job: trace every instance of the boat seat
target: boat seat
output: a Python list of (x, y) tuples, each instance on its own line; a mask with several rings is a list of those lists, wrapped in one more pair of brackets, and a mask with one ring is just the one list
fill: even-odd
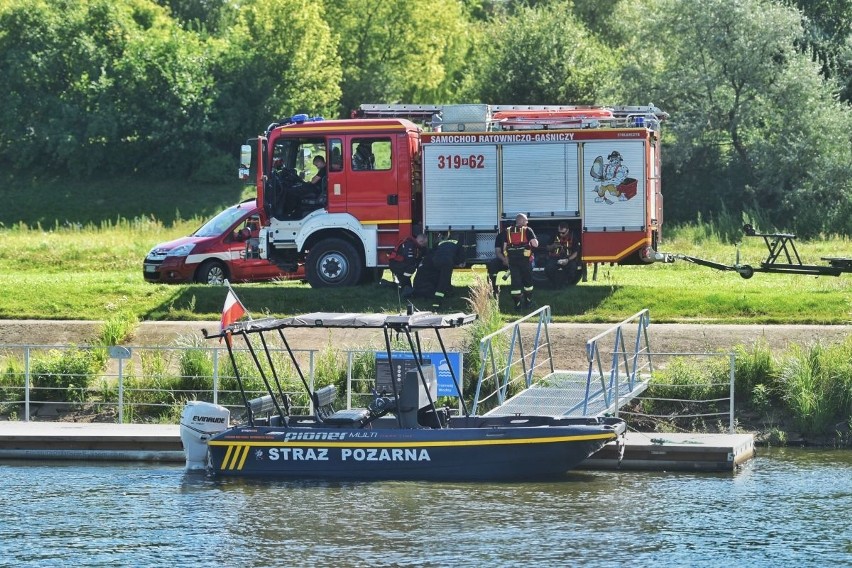
[(369, 410), (365, 408), (354, 408), (352, 409), (346, 409), (338, 411), (331, 415), (324, 418), (323, 422), (327, 425), (336, 426), (361, 427), (369, 421), (371, 414)]
[(271, 413), (275, 408), (273, 397), (269, 394), (249, 400), (249, 407), (251, 408), (252, 414), (257, 416)]
[(315, 391), (312, 395), (315, 415), (320, 422), (324, 422), (327, 418), (335, 413), (333, 405), (337, 396), (337, 389), (335, 385), (328, 385)]

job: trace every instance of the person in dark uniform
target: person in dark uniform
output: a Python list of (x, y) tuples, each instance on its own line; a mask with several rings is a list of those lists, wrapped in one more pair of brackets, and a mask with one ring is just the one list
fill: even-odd
[(464, 259), (463, 249), (458, 240), (454, 238), (448, 233), (446, 238), (438, 243), (432, 254), (432, 263), (437, 272), (437, 280), (432, 307), (434, 312), (440, 309), (444, 299), (450, 292), (452, 288), (451, 280), (454, 267), (463, 263)]
[(507, 258), (511, 279), (511, 294), (516, 311), (532, 307), (533, 281), (531, 261), (532, 249), (537, 248), (539, 243), (532, 229), (527, 226), (528, 222), (526, 215), (520, 213), (516, 216), (514, 225), (505, 230), (504, 254)]
[(327, 165), (325, 159), (322, 155), (316, 155), (313, 160), (313, 164), (317, 171), (310, 181), (310, 184), (319, 188), (326, 179), (327, 177)]
[(402, 298), (408, 298), (413, 295), (412, 278), (421, 263), (426, 250), (427, 239), (425, 234), (420, 233), (415, 236), (409, 236), (399, 243), (395, 249), (389, 254), (389, 268), (396, 278), (399, 283)]
[(365, 141), (359, 143), (352, 157), (352, 170), (375, 170), (375, 157), (372, 152), (372, 146), (369, 141)]
[[(505, 231), (501, 230), (495, 239), (495, 258), (491, 259), (486, 265), (488, 276), (494, 299), (499, 299), (499, 287), (497, 283), (497, 274), (502, 271), (508, 270), (508, 260), (504, 253)], [(508, 278), (509, 274), (507, 272), (503, 277), (504, 281)]]
[(547, 246), (549, 252), (545, 267), (545, 273), (552, 284), (558, 288), (576, 284), (580, 276), (579, 265), (580, 247), (569, 228), (567, 223), (563, 222), (558, 225), (558, 232), (553, 243)]
[(446, 238), (440, 241), (424, 258), (416, 273), (414, 281), (414, 297), (432, 298), (432, 308), (435, 312), (440, 309), (444, 299), (452, 289), (451, 280), (454, 267), (464, 262), (464, 251), (459, 242), (448, 234)]

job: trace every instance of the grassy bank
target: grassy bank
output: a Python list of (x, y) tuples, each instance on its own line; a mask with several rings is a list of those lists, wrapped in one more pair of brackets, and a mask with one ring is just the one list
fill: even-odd
[[(0, 319), (109, 319), (120, 313), (144, 320), (218, 320), (224, 298), (224, 290), (198, 285), (165, 286), (144, 283), (141, 270), (143, 258), (154, 244), (193, 232), (208, 216), (250, 195), (238, 184), (190, 185), (184, 182), (150, 182), (136, 179), (67, 183), (62, 180), (35, 176), (25, 180), (10, 178), (0, 179), (0, 197), (5, 205), (0, 211), (0, 285), (3, 291)], [(536, 303), (551, 304), (556, 321), (593, 322), (616, 322), (646, 307), (656, 322), (845, 324), (852, 322), (852, 274), (835, 277), (758, 274), (746, 281), (737, 275), (679, 261), (673, 264), (630, 267), (599, 266), (598, 277), (566, 291), (536, 290)], [(369, 285), (343, 290), (313, 290), (299, 282), (239, 285), (238, 294), (252, 313), (286, 314), (318, 310), (373, 311), (397, 311), (404, 307), (392, 290)], [(701, 223), (664, 232), (663, 250), (708, 259), (731, 266), (737, 258), (733, 239), (741, 239), (738, 219), (713, 224)], [(798, 243), (804, 264), (824, 264), (821, 256), (852, 257), (852, 242), (846, 237)], [(457, 271), (452, 282), (457, 290), (446, 309), (466, 309), (464, 298), (477, 272)], [(757, 266), (767, 255), (762, 239), (746, 238), (741, 245), (741, 262)], [(511, 312), (509, 298), (503, 298), (502, 312)]]
[[(142, 259), (154, 244), (192, 232), (204, 220), (198, 217), (166, 223), (152, 218), (120, 219), (81, 226), (25, 227), (0, 228), (0, 281), (4, 297), (0, 307), (0, 319), (106, 319), (125, 312), (143, 320), (217, 320), (224, 298), (224, 290), (200, 285), (152, 285), (142, 281)], [(616, 322), (646, 307), (656, 322), (847, 324), (852, 320), (852, 274), (833, 277), (758, 274), (746, 281), (733, 272), (724, 272), (679, 261), (672, 264), (626, 267), (601, 265), (596, 278), (564, 291), (538, 289), (535, 298), (538, 304), (551, 304), (556, 321), (593, 322)], [(314, 290), (299, 282), (238, 285), (237, 291), (250, 312), (286, 314), (318, 310), (371, 311), (397, 311), (404, 306), (392, 290), (369, 285), (343, 290)], [(727, 264), (735, 262), (736, 246), (724, 242), (706, 228), (687, 227), (671, 233), (663, 248), (667, 251), (701, 257)], [(822, 256), (852, 256), (852, 246), (848, 239), (835, 239), (799, 244), (804, 263), (820, 264)], [(463, 310), (467, 289), (483, 267), (454, 273), (456, 293), (446, 309)], [(757, 265), (767, 254), (761, 239), (746, 239), (740, 248), (742, 261)], [(509, 314), (510, 302), (505, 296), (500, 307)]]

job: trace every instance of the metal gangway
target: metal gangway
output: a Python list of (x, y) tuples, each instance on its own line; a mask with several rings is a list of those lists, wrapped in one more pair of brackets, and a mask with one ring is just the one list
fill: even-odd
[[(480, 342), (480, 371), (470, 412), (493, 416), (540, 414), (559, 416), (587, 416), (618, 415), (618, 410), (646, 390), (653, 370), (647, 329), (650, 322), (649, 310), (643, 310), (586, 341), (586, 357), (588, 365), (586, 370), (556, 370), (554, 366), (548, 326), (551, 322), (550, 306), (543, 307), (485, 337)], [(627, 349), (628, 341), (632, 342), (631, 350)]]

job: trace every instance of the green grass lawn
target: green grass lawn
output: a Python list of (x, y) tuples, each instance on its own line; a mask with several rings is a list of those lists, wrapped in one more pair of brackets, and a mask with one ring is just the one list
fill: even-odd
[[(0, 304), (0, 319), (108, 319), (127, 313), (143, 320), (218, 320), (225, 294), (224, 288), (199, 285), (163, 285), (143, 282), (141, 260), (154, 244), (191, 232), (202, 222), (201, 217), (166, 225), (153, 220), (106, 222), (81, 228), (55, 228), (49, 231), (24, 228), (1, 229), (0, 272), (3, 300)], [(539, 305), (550, 304), (556, 321), (593, 322), (618, 322), (647, 307), (655, 322), (849, 324), (852, 320), (852, 274), (819, 277), (758, 273), (747, 281), (734, 272), (719, 271), (680, 261), (648, 266), (600, 266), (595, 281), (590, 270), (589, 281), (561, 291), (538, 289), (534, 298)], [(299, 282), (235, 285), (240, 298), (255, 317), (265, 314), (281, 315), (317, 311), (399, 311), (405, 308), (392, 289), (369, 284), (349, 289), (315, 290)], [(712, 238), (697, 237), (693, 229), (675, 232), (662, 249), (730, 264), (735, 261), (736, 247)], [(804, 263), (824, 264), (820, 256), (852, 256), (852, 247), (846, 238), (798, 244)], [(484, 275), (484, 267), (457, 271), (454, 276), (455, 295), (449, 301), (446, 310), (467, 310), (468, 287)], [(763, 240), (751, 238), (741, 245), (741, 262), (756, 266), (767, 256)], [(500, 304), (508, 319), (514, 317), (506, 290)]]
[[(66, 184), (58, 179), (26, 181), (7, 179), (0, 191), (5, 206), (0, 210), (0, 285), (2, 289), (0, 319), (110, 319), (118, 315), (131, 315), (143, 320), (214, 320), (219, 318), (225, 294), (224, 289), (193, 284), (175, 286), (148, 284), (142, 279), (142, 260), (153, 245), (193, 232), (207, 217), (252, 194), (237, 183), (214, 186), (135, 180)], [(852, 322), (852, 274), (820, 277), (757, 273), (748, 281), (733, 273), (681, 262), (632, 267), (600, 266), (596, 278), (565, 291), (536, 289), (535, 303), (552, 307), (555, 321), (618, 322), (647, 307), (656, 322), (847, 324)], [(253, 315), (279, 315), (317, 311), (399, 311), (405, 308), (392, 289), (369, 284), (349, 289), (314, 290), (297, 281), (235, 286), (241, 299)], [(674, 230), (667, 228), (661, 250), (699, 257), (731, 266), (736, 261), (736, 248), (712, 225), (702, 223)], [(825, 265), (821, 257), (852, 257), (852, 242), (847, 238), (834, 238), (797, 244), (803, 263)], [(455, 295), (447, 303), (446, 310), (467, 310), (468, 287), (484, 274), (483, 266), (454, 274)], [(768, 253), (761, 238), (744, 238), (740, 248), (741, 262), (757, 267)], [(507, 290), (500, 304), (507, 320), (514, 318)]]

